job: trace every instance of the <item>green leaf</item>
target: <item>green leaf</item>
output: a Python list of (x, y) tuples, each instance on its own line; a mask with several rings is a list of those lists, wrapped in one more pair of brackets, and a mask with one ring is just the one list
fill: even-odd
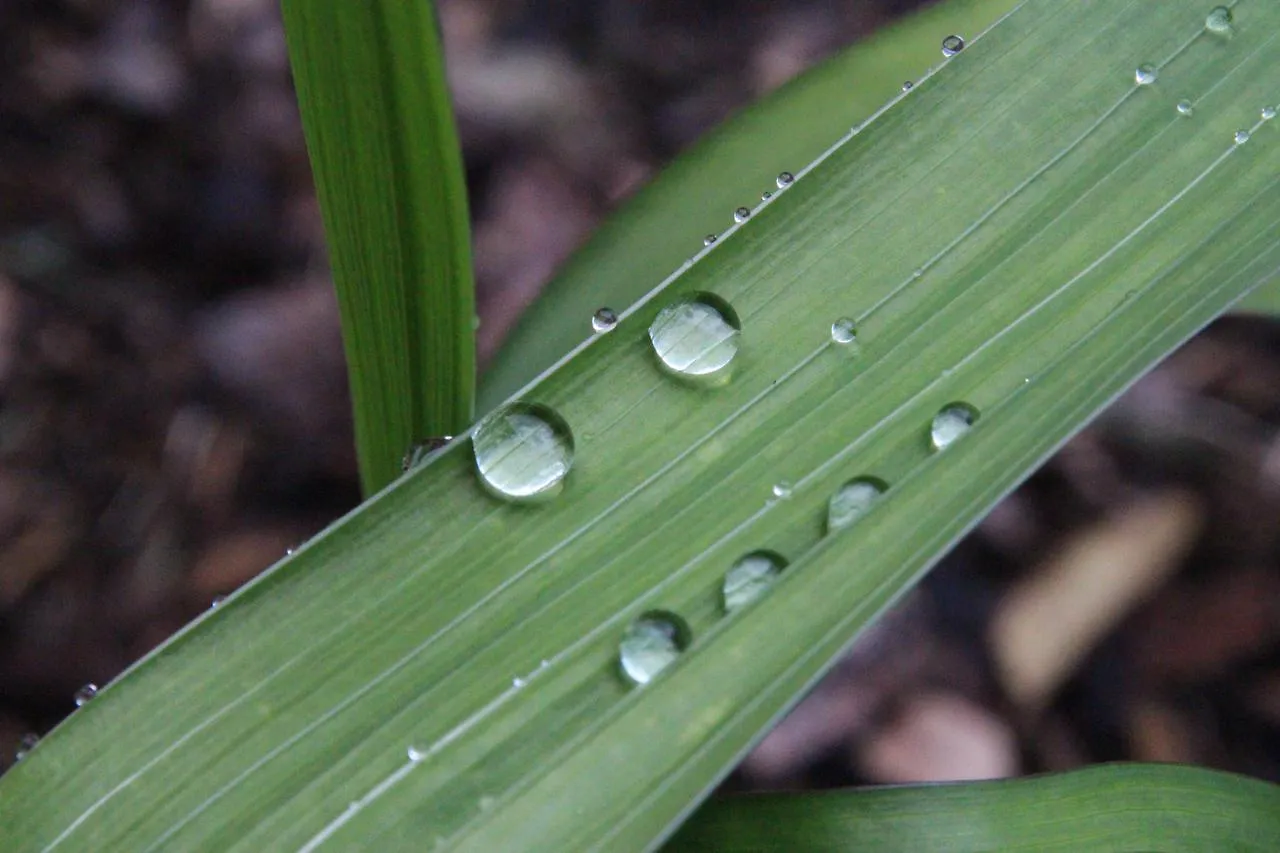
[[(1280, 275), (1280, 123), (1257, 118), (1280, 89), (1280, 4), (1241, 0), (1232, 39), (1205, 33), (1201, 1), (1030, 0), (855, 134), (843, 140), (708, 251), (526, 391), (508, 443), (481, 436), (488, 476), (541, 491), (542, 503), (508, 504), (480, 486), (470, 439), (459, 438), (104, 689), (0, 781), (0, 847), (16, 850), (417, 850), (436, 842), (458, 850), (638, 850), (660, 842), (870, 621), (905, 590), (1004, 493), (1148, 367), (1243, 295)], [(648, 329), (679, 302), (705, 292), (730, 305), (743, 326), (731, 378), (718, 384), (685, 383), (658, 368)], [(619, 645), (634, 619), (655, 610), (675, 614), (674, 636), (689, 643), (674, 665), (641, 687), (620, 676)], [(727, 616), (721, 582), (739, 558), (763, 550), (789, 561), (766, 596)], [(889, 490), (857, 524), (828, 534), (827, 500), (852, 477), (880, 478)], [(559, 495), (549, 488), (565, 446), (521, 418), (554, 410), (572, 432), (576, 455)], [(930, 447), (931, 419), (954, 402), (977, 410), (975, 426), (940, 453)], [(831, 325), (845, 315), (858, 320), (856, 343), (832, 343)], [(1139, 63), (1159, 66), (1154, 85), (1134, 84)], [(688, 344), (664, 328), (658, 337), (678, 351)], [(1182, 97), (1196, 101), (1190, 118), (1173, 109)]]
[(1217, 853), (1224, 851), (1269, 853), (1280, 848), (1280, 787), (1241, 776), (1186, 766), (1119, 764), (1016, 780), (792, 794), (747, 795), (713, 799), (703, 806), (664, 849), (668, 853), (683, 851), (822, 853), (874, 851), (878, 853), (975, 853), (991, 851), (1126, 853), (1137, 850), (1158, 850), (1164, 853)]
[(282, 5), (307, 144), (325, 222), (333, 278), (338, 294), (349, 373), (362, 482), (368, 495), (399, 476), (402, 457), (415, 441), (459, 433), (471, 423), (474, 389), (474, 293), (465, 182), (431, 3), (393, 0), (284, 0)]
[(765, 190), (776, 192), (776, 176), (812, 161), (853, 126), (865, 120), (938, 61), (942, 37), (952, 33), (976, 34), (986, 29), (1016, 5), (1017, 0), (947, 0), (930, 6), (886, 27), (796, 79), (728, 121), (679, 158), (603, 224), (546, 287), (536, 302), (527, 310), (480, 379), (479, 411), (491, 410), (590, 335), (589, 317), (602, 305), (622, 311), (654, 288), (658, 274), (674, 271), (701, 247), (704, 235), (720, 233), (733, 222), (732, 211), (744, 204), (753, 205)]

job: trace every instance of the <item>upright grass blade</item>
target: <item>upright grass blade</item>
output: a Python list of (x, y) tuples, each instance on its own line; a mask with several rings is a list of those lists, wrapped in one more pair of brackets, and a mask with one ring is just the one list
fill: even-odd
[[(510, 440), (456, 440), (106, 688), (0, 782), (0, 848), (18, 850), (381, 850), (642, 849), (658, 844), (857, 634), (1001, 496), (1138, 375), (1236, 300), (1280, 275), (1280, 123), (1258, 117), (1280, 92), (1280, 4), (1240, 0), (1233, 37), (1205, 32), (1201, 0), (1030, 0), (855, 134), (849, 136), (618, 322), (523, 392)], [(684, 647), (675, 664), (641, 687), (621, 676), (618, 651), (634, 619), (659, 611)], [(762, 599), (726, 614), (724, 577), (741, 557), (763, 550), (789, 561)], [(697, 385), (659, 369), (651, 327), (669, 362), (704, 366), (731, 350), (707, 305), (741, 321), (739, 348), (726, 381)], [(880, 478), (889, 488), (856, 525), (829, 530), (828, 499), (855, 476)], [(482, 451), (489, 480), (511, 492), (549, 485), (570, 462), (566, 433), (527, 428), (538, 415), (572, 430), (574, 456), (560, 493), (537, 504), (512, 504), (481, 487), (472, 448)], [(958, 438), (936, 453), (930, 426), (942, 410), (959, 414), (943, 424)], [(1159, 79), (1138, 85), (1134, 69), (1150, 63)], [(698, 314), (707, 322), (682, 337), (679, 323)], [(710, 328), (715, 346), (687, 346)], [(1192, 117), (1174, 109), (1182, 98), (1196, 101)], [(654, 656), (628, 662), (642, 676)]]
[(333, 277), (339, 298), (354, 410), (356, 438), (364, 490), (371, 494), (399, 475), (401, 459), (414, 441), (455, 434), (471, 423), (474, 387), (474, 294), (465, 183), (431, 3), (394, 0), (283, 0), (284, 17), (307, 143), (325, 222)]
[(602, 305), (620, 311), (643, 297), (655, 285), (655, 274), (672, 271), (700, 248), (705, 235), (720, 233), (733, 222), (732, 212), (742, 204), (753, 205), (764, 190), (776, 192), (776, 176), (811, 162), (854, 125), (865, 120), (939, 60), (942, 37), (953, 33), (971, 36), (986, 29), (1016, 5), (1017, 0), (945, 0), (896, 22), (830, 59), (740, 113), (677, 160), (600, 227), (547, 286), (520, 321), (481, 378), (478, 403), (482, 412), (490, 410), (590, 335), (589, 317)]
[(668, 853), (715, 851), (719, 853), (861, 853), (866, 850), (881, 853), (986, 853), (991, 850), (1006, 853), (1125, 853), (1153, 849), (1166, 853), (1268, 853), (1280, 849), (1280, 787), (1239, 776), (1186, 766), (1117, 764), (1019, 780), (884, 788), (849, 791), (727, 797), (707, 802), (664, 849)]

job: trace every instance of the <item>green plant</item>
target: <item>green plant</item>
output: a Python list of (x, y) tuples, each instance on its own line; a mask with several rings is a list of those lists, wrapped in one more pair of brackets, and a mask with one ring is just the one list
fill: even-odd
[[(1240, 0), (1231, 33), (1207, 31), (1204, 2), (1029, 1), (807, 167), (779, 161), (768, 168), (774, 196), (518, 395), (535, 409), (500, 409), (128, 672), (0, 782), (0, 835), (6, 849), (418, 849), (438, 839), (460, 849), (631, 849), (656, 845), (844, 647), (990, 506), (1127, 384), (1211, 318), (1280, 275), (1280, 130), (1258, 113), (1280, 90), (1275, 48), (1280, 9), (1266, 0)], [(346, 38), (358, 35), (377, 91), (399, 92), (401, 66), (368, 45), (424, 30), (422, 7), (286, 2), (299, 76), (312, 144), (346, 120), (324, 95)], [(347, 187), (351, 210), (384, 187), (336, 177), (347, 163), (332, 154), (315, 158), (333, 242), (346, 239), (328, 180)], [(887, 485), (858, 524), (830, 520), (829, 499), (859, 476)], [(644, 677), (675, 650), (678, 662), (641, 687), (619, 673), (619, 644), (638, 623), (657, 656), (629, 662)], [(744, 556), (765, 554), (750, 564), (769, 593), (726, 615), (722, 582)], [(567, 275), (571, 282), (616, 250), (620, 269), (653, 268), (651, 249), (616, 234)], [(1240, 782), (1192, 771), (1148, 769), (1140, 780), (1227, 796)], [(1275, 846), (1266, 809), (1242, 811), (1233, 843)], [(388, 470), (393, 438), (360, 446), (369, 472)], [(465, 322), (442, 329), (403, 325), (431, 352), (430, 334), (466, 336)], [(785, 128), (746, 122), (741, 132), (762, 145)], [(376, 252), (376, 239), (350, 235), (356, 253)], [(1033, 822), (1021, 837), (1029, 844), (1053, 829)], [(1249, 786), (1247, 797), (1275, 802), (1275, 789)], [(419, 267), (422, 243), (398, 243)], [(1193, 117), (1174, 109), (1180, 98), (1195, 99)], [(728, 369), (694, 381), (732, 353)], [(1123, 773), (1102, 774), (1103, 784), (1124, 786)], [(365, 286), (402, 287), (388, 274)]]

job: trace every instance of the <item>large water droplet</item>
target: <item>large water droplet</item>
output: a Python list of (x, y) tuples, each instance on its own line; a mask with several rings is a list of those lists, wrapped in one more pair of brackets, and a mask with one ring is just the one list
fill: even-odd
[(978, 418), (977, 410), (965, 403), (953, 403), (942, 408), (934, 418), (931, 425), (931, 442), (934, 449), (939, 451), (945, 449), (970, 430)]
[(1194, 104), (1189, 100), (1184, 99), (1178, 102), (1176, 106), (1176, 109), (1179, 114), (1185, 116), (1191, 116), (1194, 111)]
[(1233, 16), (1231, 10), (1225, 6), (1217, 6), (1210, 11), (1205, 20), (1205, 29), (1209, 32), (1221, 36), (1230, 36), (1233, 32)]
[(1241, 145), (1249, 141), (1251, 134), (1249, 130), (1245, 129), (1237, 130), (1233, 136), (1234, 144)]
[(738, 560), (725, 575), (722, 587), (723, 605), (726, 612), (733, 612), (760, 599), (776, 582), (786, 564), (780, 556), (767, 551), (759, 551), (747, 555)]
[(957, 54), (965, 48), (965, 40), (960, 35), (949, 35), (943, 39), (941, 47), (942, 53), (945, 57), (951, 57)]
[(473, 449), (481, 482), (496, 496), (515, 501), (532, 501), (548, 498), (559, 492), (572, 464), (574, 448), (572, 435), (568, 425), (554, 412), (545, 406), (515, 402), (483, 418), (472, 436)]
[(1148, 64), (1139, 65), (1135, 72), (1135, 82), (1141, 86), (1151, 85), (1157, 81), (1159, 74), (1158, 70), (1154, 65)]
[(22, 761), (38, 744), (40, 739), (39, 736), (33, 733), (28, 733), (21, 736), (16, 747), (14, 755), (14, 762)]
[(98, 687), (92, 683), (88, 683), (75, 692), (73, 698), (74, 704), (78, 707), (82, 707), (95, 697), (98, 691)]
[(666, 612), (652, 612), (642, 616), (628, 627), (620, 643), (619, 660), (622, 671), (629, 679), (638, 684), (646, 684), (677, 659), (690, 640), (688, 629), (678, 617)]
[(691, 378), (708, 377), (723, 371), (735, 357), (739, 347), (740, 324), (736, 314), (730, 306), (718, 297), (703, 293), (667, 306), (658, 313), (648, 331), (655, 352), (664, 366), (675, 374)]
[(828, 505), (827, 528), (829, 532), (844, 528), (852, 524), (868, 512), (887, 489), (887, 485), (882, 481), (869, 477), (860, 477), (845, 483), (831, 498)]
[(794, 175), (786, 170), (777, 175), (776, 184), (779, 189), (785, 188), (794, 182)]
[(831, 338), (834, 343), (843, 345), (853, 343), (856, 339), (856, 329), (854, 321), (850, 318), (840, 318), (832, 324), (830, 333)]
[(611, 330), (618, 324), (618, 315), (611, 309), (606, 307), (602, 307), (593, 314), (591, 322), (593, 330), (598, 333), (603, 333)]
[[(453, 436), (441, 436), (424, 439), (414, 443), (409, 450), (402, 458), (402, 471), (407, 472), (421, 464), (429, 456), (438, 450), (444, 447), (452, 440)], [(295, 552), (296, 548), (286, 548), (286, 556), (290, 556)]]
[(734, 213), (734, 218), (735, 222), (740, 223), (744, 222), (751, 217), (751, 209), (744, 206), (736, 209)]

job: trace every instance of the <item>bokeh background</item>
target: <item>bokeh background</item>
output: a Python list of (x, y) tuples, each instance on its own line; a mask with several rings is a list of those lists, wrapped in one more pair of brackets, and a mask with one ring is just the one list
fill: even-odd
[[(44, 733), (74, 708), (72, 694), (85, 683), (103, 683), (359, 500), (338, 320), (275, 0), (8, 0), (0, 4), (0, 769), (9, 764), (23, 735)], [(773, 788), (1004, 776), (1125, 758), (1195, 762), (1280, 780), (1280, 326), (1265, 318), (1231, 318), (1217, 323), (1139, 384), (994, 512), (746, 761), (729, 786)], [(825, 56), (921, 4), (913, 0), (439, 0), (472, 199), (482, 360), (490, 355), (554, 270), (608, 212), (700, 134)]]

